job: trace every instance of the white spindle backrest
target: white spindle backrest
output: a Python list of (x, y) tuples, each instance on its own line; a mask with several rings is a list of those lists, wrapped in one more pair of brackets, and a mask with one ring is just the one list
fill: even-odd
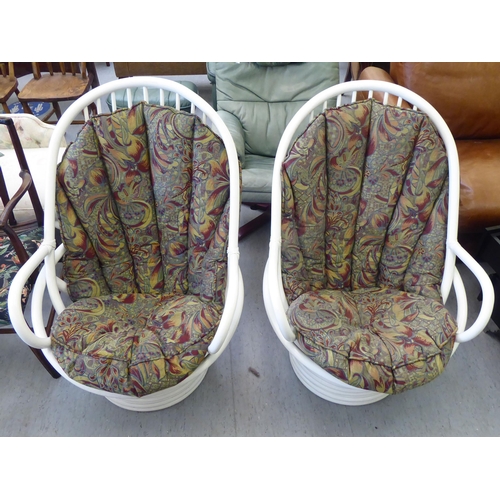
[[(351, 93), (347, 92), (336, 95), (336, 103), (333, 107), (339, 107), (345, 102), (355, 103), (358, 99), (358, 91), (354, 90)], [(391, 93), (387, 91), (383, 93), (382, 102), (385, 106), (388, 104)], [(317, 114), (317, 112), (314, 108), (310, 113), (308, 121), (310, 123), (313, 121)], [(403, 97), (397, 96), (398, 97), (396, 105), (398, 107), (403, 107)], [(322, 109), (323, 113), (328, 107), (332, 107), (331, 105), (329, 106), (329, 101), (325, 100), (323, 103)], [(369, 89), (368, 94), (368, 99), (374, 98), (374, 91)], [(412, 110), (418, 111), (418, 105), (412, 105)]]
[(115, 112), (117, 108), (116, 99), (116, 93), (114, 92), (111, 93), (112, 108), (112, 112)]

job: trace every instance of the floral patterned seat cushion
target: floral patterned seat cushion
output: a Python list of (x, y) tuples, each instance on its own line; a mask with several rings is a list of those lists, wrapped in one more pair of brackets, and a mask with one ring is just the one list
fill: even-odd
[[(74, 144), (69, 147), (58, 169), (57, 184), (57, 201), (62, 237), (66, 250), (63, 270), (73, 304), (59, 316), (52, 330), (53, 350), (62, 368), (82, 383), (112, 392), (140, 396), (170, 386), (188, 376), (206, 355), (208, 345), (220, 321), (226, 280), (226, 247), (229, 206), (229, 182), (227, 156), (221, 140), (195, 116), (169, 108), (140, 103), (132, 108), (94, 117), (83, 128)], [(163, 328), (157, 325), (159, 312), (165, 318)], [(170, 345), (178, 341), (184, 346), (176, 350)], [(153, 374), (147, 382), (141, 378), (144, 373)], [(103, 364), (109, 367), (109, 372), (96, 369)], [(115, 334), (103, 334), (109, 326)], [(118, 320), (121, 310), (129, 313)], [(159, 352), (163, 353), (161, 362), (156, 358)]]
[(69, 306), (58, 318), (57, 326), (53, 331), (53, 352), (71, 378), (88, 386), (110, 392), (140, 397), (176, 385), (195, 369), (204, 358), (220, 319), (221, 311), (217, 305), (203, 302), (200, 298), (192, 295), (120, 294), (96, 298), (82, 299)]
[(303, 352), (332, 374), (352, 385), (376, 391), (394, 393), (427, 383), (443, 370), (451, 354), (457, 327), (455, 321), (442, 306), (440, 291), (445, 252), (448, 182), (447, 155), (441, 140), (427, 116), (421, 112), (385, 106), (372, 99), (326, 111), (315, 120), (295, 143), (283, 165), (282, 258), (282, 277), (289, 306), (288, 317), (297, 334), (297, 344)]
[[(10, 285), (15, 275), (18, 271), (20, 267), (20, 262), (16, 252), (7, 235), (0, 237), (0, 283), (1, 287), (0, 292), (0, 326), (6, 326), (11, 324), (8, 312), (7, 302)], [(18, 235), (25, 248), (30, 257), (38, 248), (43, 238), (43, 228), (36, 228)], [(22, 307), (24, 308), (31, 290), (31, 286), (27, 284), (23, 291), (22, 298)]]
[(356, 387), (393, 394), (422, 385), (423, 381), (430, 381), (442, 372), (451, 355), (456, 327), (454, 319), (439, 301), (414, 294), (388, 288), (370, 288), (352, 291), (336, 290), (325, 290), (305, 293), (292, 303), (288, 313), (291, 323), (300, 333), (297, 340), (301, 350), (313, 359), (317, 364), (336, 377)]

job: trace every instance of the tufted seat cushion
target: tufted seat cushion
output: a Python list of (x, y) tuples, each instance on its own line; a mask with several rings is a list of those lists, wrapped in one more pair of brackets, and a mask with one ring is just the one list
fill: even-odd
[(206, 356), (208, 346), (218, 326), (223, 308), (226, 279), (226, 248), (229, 206), (229, 182), (227, 156), (221, 140), (195, 116), (175, 109), (141, 103), (131, 108), (95, 117), (83, 127), (74, 144), (69, 147), (57, 171), (57, 200), (62, 238), (66, 248), (63, 271), (73, 303), (59, 315), (51, 333), (53, 353), (67, 374), (83, 384), (115, 393), (140, 396), (174, 385), (188, 376)]
[(413, 294), (387, 288), (373, 288), (353, 291), (325, 290), (303, 294), (291, 305), (288, 314), (291, 323), (300, 334), (299, 345), (317, 364), (338, 378), (356, 387), (392, 394), (416, 387), (440, 374), (451, 355), (456, 327), (455, 320), (439, 301)]
[(206, 355), (208, 345), (213, 337), (221, 315), (220, 307), (205, 303), (196, 296), (136, 294), (126, 294), (84, 299), (69, 306), (61, 315), (53, 332), (53, 351), (57, 358), (64, 363), (66, 372), (76, 381), (110, 392), (140, 396), (173, 386), (183, 379), (196, 368)]
[(440, 287), (443, 272), (447, 223), (448, 173), (446, 153), (442, 141), (427, 116), (421, 112), (382, 105), (371, 99), (325, 111), (318, 116), (294, 144), (283, 164), (282, 251), (282, 275), (285, 293), (289, 304), (288, 318), (296, 333), (298, 347), (326, 370), (345, 382), (360, 388), (389, 393), (397, 393), (431, 381), (444, 369), (451, 355), (457, 328), (455, 321), (441, 304)]

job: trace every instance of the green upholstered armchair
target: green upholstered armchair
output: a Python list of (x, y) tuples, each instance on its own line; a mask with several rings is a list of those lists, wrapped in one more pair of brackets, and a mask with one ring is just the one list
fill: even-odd
[[(271, 182), (274, 159), (279, 141), (289, 121), (302, 105), (317, 93), (339, 82), (339, 62), (308, 62), (288, 63), (250, 62), (236, 63), (214, 62), (207, 64), (207, 74), (215, 87), (214, 98), (216, 109), (230, 130), (236, 144), (242, 170), (242, 203), (258, 206), (268, 206), (271, 200)], [(246, 232), (242, 227), (241, 236)], [(263, 220), (268, 220), (264, 214)]]

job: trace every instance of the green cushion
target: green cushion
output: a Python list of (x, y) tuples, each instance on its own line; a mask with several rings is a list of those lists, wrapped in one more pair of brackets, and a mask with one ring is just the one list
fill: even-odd
[(241, 201), (255, 203), (269, 203), (272, 184), (272, 173), (274, 165), (274, 158), (248, 154), (245, 158), (245, 168), (241, 170), (242, 184)]
[(226, 111), (236, 116), (240, 121), (245, 132), (246, 153), (274, 157), (280, 139), (287, 124), (304, 103), (319, 92), (339, 83), (339, 63), (330, 62), (326, 63), (309, 62), (295, 63), (231, 63), (217, 62), (212, 64), (212, 71), (214, 72), (217, 95), (217, 109)]
[[(259, 203), (271, 203), (272, 166), (278, 145), (286, 126), (303, 104), (319, 92), (339, 83), (339, 62), (304, 62), (294, 63), (272, 62), (251, 62), (239, 63), (211, 62), (206, 65), (210, 81), (215, 84), (216, 91), (213, 100), (221, 117), (228, 127), (235, 141), (242, 171), (242, 202)], [(297, 135), (304, 129), (306, 123), (298, 130)]]

